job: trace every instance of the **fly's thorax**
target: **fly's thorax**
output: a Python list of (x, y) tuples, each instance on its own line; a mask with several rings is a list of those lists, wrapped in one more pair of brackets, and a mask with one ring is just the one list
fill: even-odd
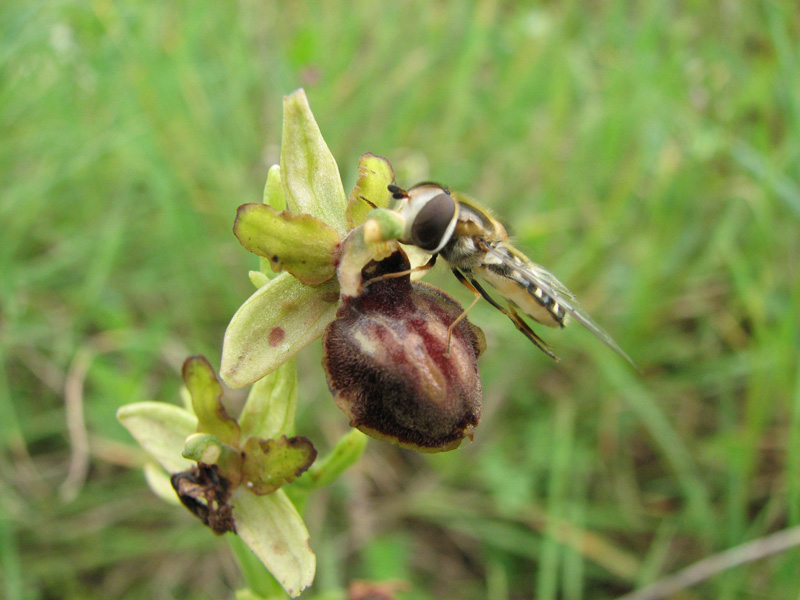
[(463, 270), (470, 270), (480, 267), (486, 259), (485, 244), (494, 245), (501, 243), (507, 239), (507, 233), (502, 224), (491, 216), (489, 212), (468, 199), (460, 195), (456, 195), (458, 203), (458, 216), (452, 236), (440, 253), (443, 258), (453, 266)]
[(396, 209), (406, 221), (406, 229), (401, 242), (413, 245), (428, 252), (437, 253), (445, 246), (450, 239), (456, 226), (458, 214), (458, 205), (447, 189), (437, 184), (425, 183), (410, 188)]
[(473, 201), (461, 195), (456, 195), (459, 207), (458, 221), (456, 225), (454, 235), (480, 238), (490, 242), (502, 242), (509, 238), (503, 225), (485, 208), (480, 206)]
[(470, 271), (481, 266), (484, 262), (485, 256), (485, 251), (480, 248), (476, 239), (469, 236), (453, 235), (445, 246), (440, 250), (440, 256), (452, 267), (458, 268), (463, 271)]

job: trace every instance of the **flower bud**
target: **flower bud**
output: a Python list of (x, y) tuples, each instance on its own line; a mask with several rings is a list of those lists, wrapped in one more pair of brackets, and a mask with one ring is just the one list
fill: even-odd
[(374, 278), (409, 270), (409, 261), (401, 249), (382, 261), (371, 261), (361, 270), (362, 290), (357, 296), (342, 296), (336, 319), (327, 327), (323, 339), (323, 362), (329, 387), (339, 408), (350, 418), (352, 425), (370, 436), (424, 452), (438, 452), (457, 448), (465, 436), (471, 439), (480, 416), (481, 388), (476, 359), (485, 347), (482, 331), (464, 319), (459, 322), (448, 339), (448, 328), (463, 312), (462, 307), (448, 295), (432, 286), (411, 281), (408, 274), (379, 280)]

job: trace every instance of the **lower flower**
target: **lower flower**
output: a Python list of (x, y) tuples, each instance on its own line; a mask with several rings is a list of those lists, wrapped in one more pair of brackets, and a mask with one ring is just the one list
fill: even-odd
[(216, 534), (220, 535), (229, 531), (236, 532), (235, 522), (232, 509), (229, 501), (231, 494), (231, 483), (219, 473), (216, 465), (207, 465), (199, 462), (196, 467), (182, 472), (172, 474), (170, 480), (182, 504), (196, 516)]

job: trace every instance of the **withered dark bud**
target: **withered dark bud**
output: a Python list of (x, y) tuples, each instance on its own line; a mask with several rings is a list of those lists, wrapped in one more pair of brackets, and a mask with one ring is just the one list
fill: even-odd
[[(448, 328), (463, 312), (462, 307), (448, 295), (432, 286), (411, 281), (409, 275), (369, 282), (356, 297), (343, 296), (335, 320), (327, 327), (323, 339), (323, 362), (329, 387), (337, 404), (350, 419), (352, 425), (370, 436), (424, 452), (438, 452), (457, 448), (465, 436), (471, 439), (481, 411), (481, 384), (477, 367), (477, 358), (485, 347), (482, 331), (464, 319), (453, 329), (448, 353)], [(361, 273), (364, 282), (386, 274), (409, 270), (408, 259), (401, 250), (383, 260), (366, 264)]]
[(217, 466), (198, 463), (198, 465), (186, 471), (176, 473), (171, 476), (171, 483), (183, 505), (213, 531), (218, 536), (230, 531), (235, 533), (236, 529), (232, 512), (232, 508), (228, 502), (232, 491), (230, 482), (218, 472)]

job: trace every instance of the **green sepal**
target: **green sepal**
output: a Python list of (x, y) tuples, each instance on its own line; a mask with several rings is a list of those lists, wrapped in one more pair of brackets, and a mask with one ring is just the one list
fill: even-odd
[(272, 493), (287, 483), (291, 482), (307, 470), (315, 460), (317, 452), (308, 438), (301, 436), (290, 437), (282, 436), (276, 439), (250, 438), (246, 442), (242, 451), (242, 481), (245, 487), (254, 494), (260, 495)]
[(351, 229), (364, 223), (369, 212), (375, 207), (384, 208), (388, 207), (392, 197), (387, 186), (394, 181), (394, 172), (388, 160), (383, 157), (368, 153), (364, 153), (360, 158), (358, 168), (359, 178), (350, 194), (346, 214), (348, 224)]
[(282, 182), (288, 210), (295, 214), (309, 214), (318, 218), (335, 229), (342, 236), (348, 231), (345, 215), (347, 201), (336, 162), (323, 138), (309, 106), (304, 90), (300, 89), (284, 98), (283, 123), (280, 165)]
[(339, 291), (333, 282), (317, 286), (306, 286), (287, 273), (278, 276), (259, 289), (237, 310), (226, 331), (223, 343), (220, 375), (227, 385), (236, 388), (251, 384), (273, 371), (301, 349), (322, 335), (325, 328), (335, 316)]
[(238, 240), (247, 250), (267, 259), (273, 271), (277, 273), (286, 270), (306, 285), (320, 284), (332, 278), (335, 273), (335, 266), (340, 238), (336, 231), (318, 219), (307, 214), (293, 214), (287, 211), (278, 212), (269, 205), (253, 203), (241, 205), (238, 210), (233, 230)]
[(232, 507), (238, 535), (259, 558), (290, 596), (296, 597), (313, 582), (316, 565), (316, 558), (309, 545), (309, 535), (306, 527), (295, 507), (282, 490), (278, 490), (274, 493), (260, 496), (249, 492), (245, 487), (240, 487), (233, 491), (230, 503)]
[(240, 437), (240, 429), (238, 423), (228, 415), (226, 410), (222, 403), (222, 389), (212, 367), (204, 356), (195, 356), (187, 359), (183, 364), (182, 373), (185, 384), (191, 396), (194, 412), (198, 419), (198, 432), (213, 434), (223, 443), (233, 446), (238, 445)]
[(273, 372), (255, 382), (251, 388), (246, 402), (240, 414), (238, 421), (244, 438), (257, 437), (267, 439), (293, 434), (297, 400), (297, 380), (296, 363), (294, 359), (290, 359)]
[(181, 456), (186, 438), (197, 431), (197, 419), (185, 409), (174, 405), (161, 402), (140, 402), (119, 407), (116, 415), (121, 424), (128, 430), (141, 447), (163, 466), (170, 474), (186, 470), (195, 465)]

